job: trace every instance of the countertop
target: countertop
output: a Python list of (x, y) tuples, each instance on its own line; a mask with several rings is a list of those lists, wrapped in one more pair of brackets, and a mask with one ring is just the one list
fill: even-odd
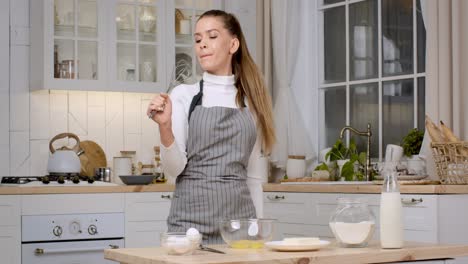
[[(0, 195), (41, 194), (68, 194), (91, 193), (119, 193), (142, 192), (170, 192), (174, 191), (175, 186), (171, 184), (153, 184), (151, 185), (130, 185), (108, 186), (61, 186), (57, 187), (53, 186), (28, 187), (6, 186), (0, 186)], [(264, 192), (275, 192), (330, 193), (381, 193), (381, 185), (357, 184), (332, 184), (328, 185), (322, 184), (302, 184), (288, 185), (271, 183), (263, 185)], [(468, 185), (400, 185), (401, 193), (412, 194), (468, 194)]]
[(174, 191), (175, 186), (171, 184), (153, 184), (149, 185), (129, 185), (107, 186), (51, 186), (29, 187), (5, 186), (0, 186), (0, 195), (17, 195), (24, 194), (22, 195), (33, 194), (70, 194), (93, 193), (119, 193), (142, 192), (170, 192)]
[(329, 264), (336, 263), (345, 263), (349, 264), (360, 263), (384, 263), (402, 261), (409, 261), (439, 259), (444, 259), (468, 255), (468, 245), (444, 245), (423, 243), (409, 242), (405, 243), (405, 248), (399, 249), (385, 250), (381, 249), (378, 242), (373, 242), (368, 248), (340, 248), (333, 245), (318, 251), (294, 252), (277, 252), (266, 249), (253, 250), (243, 249), (233, 249), (229, 248), (225, 245), (211, 246), (227, 253), (228, 254), (221, 254), (195, 250), (195, 255), (185, 256), (171, 256), (164, 253), (163, 249), (159, 247), (153, 248), (136, 248), (106, 249), (104, 253), (104, 258), (122, 263), (137, 264), (147, 264), (145, 263), (157, 264), (161, 263), (168, 264), (188, 264), (195, 263), (199, 264), (218, 263), (266, 263), (325, 263)]

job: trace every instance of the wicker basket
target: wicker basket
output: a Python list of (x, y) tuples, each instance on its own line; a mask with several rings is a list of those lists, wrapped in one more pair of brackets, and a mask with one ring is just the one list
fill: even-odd
[(440, 178), (442, 184), (468, 184), (468, 142), (459, 142), (455, 143), (431, 143), (432, 151), (438, 175)]

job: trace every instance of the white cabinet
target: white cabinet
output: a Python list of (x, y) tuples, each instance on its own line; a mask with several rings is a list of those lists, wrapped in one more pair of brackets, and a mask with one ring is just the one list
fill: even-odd
[[(193, 80), (202, 73), (193, 54), (193, 28), (196, 21), (203, 12), (212, 8), (222, 9), (222, 0), (140, 0), (136, 1), (114, 0), (35, 0), (30, 3), (31, 27), (31, 89), (89, 90), (94, 91), (155, 92), (165, 91), (170, 84), (175, 84), (176, 76), (179, 82)], [(174, 65), (178, 62), (177, 71)]]
[(165, 37), (170, 31), (165, 22), (165, 16), (167, 12), (166, 1), (137, 1), (133, 2), (125, 1), (113, 0), (109, 2), (107, 17), (109, 43), (108, 56), (109, 89), (130, 92), (152, 92), (164, 90), (166, 83), (166, 60), (167, 40)]
[(31, 71), (31, 89), (90, 90), (104, 90), (107, 86), (107, 79), (106, 72), (107, 64), (105, 52), (107, 47), (105, 16), (107, 1), (77, 0), (40, 0), (30, 2), (31, 28)]
[(11, 195), (1, 195), (0, 199), (0, 255), (3, 263), (16, 264), (21, 264), (21, 229), (20, 222), (21, 224), (20, 205), (20, 196)]
[[(332, 215), (337, 205), (337, 197), (345, 197), (364, 198), (368, 203), (370, 208), (376, 217), (376, 231), (373, 239), (379, 239), (379, 230), (380, 214), (379, 209), (380, 199), (380, 195), (376, 194), (341, 194), (319, 193), (299, 193), (269, 192), (264, 194), (265, 208), (265, 216), (278, 219), (278, 227), (275, 237), (281, 239), (285, 237), (298, 236), (317, 236), (325, 238), (334, 238), (328, 226), (330, 216)], [(438, 225), (439, 213), (438, 198), (448, 196), (428, 195), (402, 195), (404, 230), (405, 240), (410, 241), (432, 242), (436, 243), (439, 242), (438, 233), (441, 229)], [(468, 202), (468, 196), (464, 197)]]
[(160, 234), (167, 231), (167, 227), (166, 220), (169, 214), (172, 193), (151, 193), (129, 193), (125, 194), (125, 246), (128, 248), (158, 246), (160, 243)]

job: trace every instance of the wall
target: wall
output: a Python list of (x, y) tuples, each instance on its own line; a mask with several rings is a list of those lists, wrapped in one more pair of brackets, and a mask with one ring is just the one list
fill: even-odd
[[(133, 93), (70, 91), (50, 91), (46, 90), (29, 92), (29, 0), (10, 0), (11, 45), (8, 51), (8, 41), (2, 37), (0, 52), (1, 63), (0, 68), (0, 108), (0, 175), (15, 175), (19, 176), (28, 175), (40, 176), (46, 174), (47, 161), (49, 154), (48, 145), (51, 138), (57, 134), (64, 132), (71, 132), (77, 134), (81, 140), (93, 140), (103, 148), (107, 157), (108, 165), (112, 165), (112, 157), (120, 155), (119, 150), (133, 150), (138, 151), (134, 161), (141, 161), (146, 164), (152, 162), (154, 155), (153, 146), (159, 145), (159, 137), (156, 124), (146, 117), (146, 107), (153, 96), (149, 94)], [(8, 37), (8, 21), (0, 21), (0, 34)], [(73, 141), (63, 140), (53, 145), (73, 144)], [(8, 16), (1, 15), (0, 20), (8, 19)]]
[(0, 39), (0, 176), (9, 173), (9, 41), (9, 0), (0, 0), (0, 4), (3, 8), (0, 11), (0, 36), (2, 36)]

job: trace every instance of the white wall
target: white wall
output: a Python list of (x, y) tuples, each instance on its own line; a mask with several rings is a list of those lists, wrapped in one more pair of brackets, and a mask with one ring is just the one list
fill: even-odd
[(9, 174), (9, 0), (0, 0), (0, 6), (3, 6), (0, 10), (0, 36), (2, 36), (0, 39), (0, 177), (3, 175)]
[[(81, 140), (92, 140), (99, 144), (105, 151), (109, 166), (112, 166), (112, 157), (120, 155), (120, 150), (133, 150), (137, 151), (135, 162), (151, 163), (154, 157), (153, 145), (159, 145), (159, 136), (156, 124), (146, 117), (146, 107), (153, 95), (148, 94), (134, 93), (67, 91), (50, 91), (46, 90), (29, 92), (29, 0), (1, 0), (1, 6), (6, 7), (10, 3), (10, 13), (8, 17), (8, 8), (1, 11), (6, 13), (0, 15), (0, 35), (8, 36), (8, 25), (11, 24), (11, 51), (8, 50), (9, 40), (2, 37), (0, 44), (0, 175), (31, 175), (40, 176), (46, 174), (46, 167), (49, 154), (48, 146), (50, 139), (58, 133), (69, 132), (77, 134)], [(62, 140), (57, 146), (68, 143)]]

